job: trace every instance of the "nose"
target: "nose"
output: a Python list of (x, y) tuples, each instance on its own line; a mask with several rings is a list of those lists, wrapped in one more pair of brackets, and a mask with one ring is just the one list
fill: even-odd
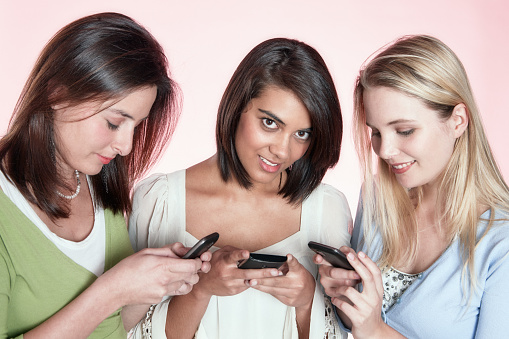
[(134, 130), (127, 130), (123, 131), (119, 131), (116, 135), (116, 137), (113, 142), (112, 147), (116, 153), (117, 153), (122, 156), (126, 156), (127, 155), (131, 152), (132, 148)]
[(375, 152), (383, 159), (388, 160), (399, 154), (399, 150), (394, 142), (394, 141), (389, 138), (381, 138), (379, 142), (378, 152), (376, 152), (376, 148), (375, 147)]
[(284, 160), (288, 159), (290, 152), (290, 136), (288, 136), (281, 134), (281, 135), (274, 139), (274, 140), (269, 149), (272, 154), (276, 155), (278, 159), (283, 160)]

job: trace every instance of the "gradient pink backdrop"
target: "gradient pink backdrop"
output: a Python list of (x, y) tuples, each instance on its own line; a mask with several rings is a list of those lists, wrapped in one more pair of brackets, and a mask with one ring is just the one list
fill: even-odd
[(422, 33), (434, 35), (444, 41), (457, 53), (467, 69), (491, 144), (505, 178), (509, 180), (509, 162), (506, 131), (509, 125), (509, 117), (505, 99), (509, 94), (509, 44), (507, 38), (509, 31), (508, 6), (504, 0), (431, 0), (419, 2), (405, 0), (367, 1), (318, 0), (314, 1), (291, 0), (229, 1), (222, 0), (166, 1), (91, 0), (80, 2), (55, 0), (45, 1), (16, 1), (0, 0), (0, 72), (2, 79), (0, 94), (0, 135), (4, 135), (13, 108), (28, 74), (44, 44), (62, 26), (79, 17), (102, 11), (117, 11), (131, 16), (149, 29), (165, 48), (173, 73), (183, 92), (183, 111), (178, 128), (163, 158), (151, 172), (168, 172), (187, 167), (208, 157), (215, 152), (214, 132), (217, 107), (223, 91), (232, 73), (245, 54), (258, 43), (268, 38), (281, 36), (299, 39), (313, 46), (321, 53), (334, 76), (342, 106), (345, 125), (345, 132), (342, 155), (338, 166), (327, 174), (325, 180), (345, 193), (349, 201), (351, 210), (355, 212), (360, 182), (358, 167), (350, 132), (351, 124), (353, 84), (360, 65), (376, 49), (402, 35)]

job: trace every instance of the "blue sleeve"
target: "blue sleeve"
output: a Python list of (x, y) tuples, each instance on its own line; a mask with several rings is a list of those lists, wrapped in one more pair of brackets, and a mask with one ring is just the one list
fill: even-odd
[(491, 264), (490, 273), (486, 281), (480, 306), (478, 323), (475, 338), (500, 338), (507, 337), (509, 332), (509, 322), (507, 309), (509, 306), (509, 293), (508, 289), (509, 273), (509, 249), (507, 249), (501, 259), (496, 262)]

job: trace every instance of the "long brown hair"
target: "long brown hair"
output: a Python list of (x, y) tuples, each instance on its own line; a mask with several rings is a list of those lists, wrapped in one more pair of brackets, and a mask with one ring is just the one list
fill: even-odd
[(131, 92), (147, 86), (157, 86), (157, 96), (147, 119), (136, 128), (133, 138), (133, 148), (129, 155), (122, 157), (118, 156), (102, 168), (101, 172), (91, 178), (96, 203), (115, 212), (127, 213), (131, 211), (130, 193), (135, 180), (141, 177), (145, 172), (159, 157), (172, 134), (180, 111), (179, 90), (175, 82), (170, 78), (167, 60), (162, 47), (146, 29), (127, 16), (116, 13), (101, 13), (79, 19), (62, 28), (48, 43), (41, 53), (24, 87), (13, 113), (7, 134), (0, 141), (0, 169), (14, 184), (28, 201), (36, 205), (53, 219), (67, 217), (69, 213), (67, 203), (55, 193), (55, 187), (61, 186), (62, 181), (59, 177), (55, 160), (55, 149), (53, 129), (54, 106), (63, 103), (70, 106), (92, 101), (103, 102), (113, 99), (120, 100)]

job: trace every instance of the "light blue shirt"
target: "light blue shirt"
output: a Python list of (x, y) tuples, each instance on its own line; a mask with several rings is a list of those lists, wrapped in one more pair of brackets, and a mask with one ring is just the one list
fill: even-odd
[[(463, 263), (459, 239), (454, 240), (444, 253), (408, 287), (397, 303), (382, 315), (386, 323), (403, 335), (410, 338), (509, 338), (509, 220), (501, 213), (496, 211), (496, 217), (507, 219), (494, 222), (490, 230), (478, 244), (475, 253), (475, 274), (477, 278), (478, 289), (470, 294), (468, 279), (463, 285), (462, 274)], [(369, 249), (364, 242), (358, 241), (363, 238), (360, 216), (363, 211), (358, 211), (355, 223), (352, 246), (357, 252), (362, 251), (375, 261), (379, 258), (381, 246), (380, 234), (376, 235)], [(478, 228), (477, 239), (481, 238), (487, 228), (487, 221), (480, 220)], [(491, 214), (487, 210), (480, 219), (488, 219)], [(466, 294), (462, 293), (466, 284)]]

